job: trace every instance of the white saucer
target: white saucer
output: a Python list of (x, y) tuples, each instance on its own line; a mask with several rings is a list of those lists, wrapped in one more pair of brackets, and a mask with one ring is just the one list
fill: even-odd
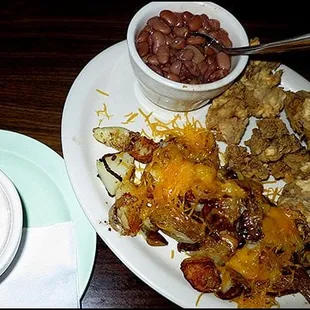
[(23, 220), (22, 204), (18, 193), (13, 183), (10, 179), (4, 172), (0, 170), (0, 274), (1, 276), (11, 263), (13, 260), (20, 244), (22, 234)]
[(83, 212), (77, 200), (70, 184), (62, 157), (45, 145), (34, 139), (24, 135), (10, 131), (0, 130), (0, 169), (12, 180), (18, 192), (22, 202), (24, 223), (23, 227), (31, 227), (46, 226), (71, 220), (74, 222), (77, 250), (78, 281), (80, 297), (82, 297), (90, 278), (93, 267), (96, 249), (96, 233)]

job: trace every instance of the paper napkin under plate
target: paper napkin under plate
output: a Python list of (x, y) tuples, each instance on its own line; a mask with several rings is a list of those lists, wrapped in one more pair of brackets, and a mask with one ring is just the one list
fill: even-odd
[(75, 308), (80, 308), (79, 294), (78, 289), (77, 266), (76, 244), (74, 233), (74, 224), (71, 220), (70, 222), (60, 223), (45, 227), (23, 228), (22, 238), (18, 252), (12, 263), (7, 270), (0, 278), (0, 307), (5, 308)]

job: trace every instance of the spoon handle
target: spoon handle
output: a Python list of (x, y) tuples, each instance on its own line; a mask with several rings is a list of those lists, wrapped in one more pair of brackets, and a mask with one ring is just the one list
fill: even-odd
[(223, 50), (228, 54), (233, 55), (248, 54), (246, 55), (255, 54), (279, 53), (294, 50), (300, 50), (310, 48), (310, 33), (294, 37), (292, 38), (259, 45), (242, 47), (226, 48)]

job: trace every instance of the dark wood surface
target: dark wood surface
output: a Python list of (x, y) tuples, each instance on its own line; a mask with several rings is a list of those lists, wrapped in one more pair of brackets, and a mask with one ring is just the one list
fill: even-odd
[[(0, 129), (10, 130), (27, 135), (40, 141), (62, 155), (61, 136), (61, 120), (64, 103), (73, 81), (86, 64), (101, 51), (126, 38), (126, 30), (131, 17), (146, 1), (129, 1), (121, 4), (114, 1), (52, 1), (44, 0), (7, 1), (1, 0), (0, 5)], [(134, 275), (111, 251), (101, 238), (97, 238), (97, 248), (95, 264), (89, 285), (82, 299), (81, 306), (85, 308), (179, 308), (175, 304), (166, 299)], [(294, 1), (286, 6), (283, 2), (269, 1), (216, 1), (233, 13), (243, 24), (250, 38), (257, 36), (262, 43), (310, 32), (310, 24), (307, 9), (303, 1)], [(310, 80), (310, 51), (298, 51), (272, 56)]]

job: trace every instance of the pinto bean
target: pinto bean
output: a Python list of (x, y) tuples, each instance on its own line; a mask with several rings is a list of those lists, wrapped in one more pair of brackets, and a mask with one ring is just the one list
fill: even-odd
[(154, 54), (156, 54), (158, 49), (161, 45), (165, 45), (166, 42), (165, 39), (164, 35), (160, 32), (159, 31), (155, 31), (150, 37), (152, 48), (153, 55)]
[(160, 64), (164, 64), (168, 63), (170, 55), (169, 54), (169, 50), (168, 46), (164, 44), (164, 45), (159, 46), (159, 47), (156, 54), (159, 62)]
[(176, 16), (176, 22), (175, 26), (180, 27), (182, 27), (184, 24), (183, 17), (181, 13), (176, 12), (175, 14)]
[(173, 27), (173, 30), (172, 31), (175, 36), (180, 37), (186, 38), (187, 37), (189, 33), (189, 29), (187, 27), (183, 26), (184, 27)]
[(162, 76), (163, 76), (163, 73), (161, 69), (157, 66), (150, 64), (147, 65), (153, 70), (153, 71)]
[(204, 37), (189, 35), (193, 31), (198, 31), (201, 33), (209, 35), (220, 41), (224, 46), (232, 46), (232, 43), (226, 30), (222, 28), (219, 20), (210, 17), (204, 13), (200, 14), (194, 14), (188, 11), (177, 12), (167, 9), (163, 9), (158, 16), (154, 16), (149, 19), (136, 37), (136, 44), (137, 50), (142, 60), (153, 70), (159, 74), (175, 81), (192, 84), (209, 83), (221, 78), (228, 74), (231, 66), (230, 57), (223, 53), (219, 53), (213, 49), (206, 46)]
[(196, 77), (200, 76), (200, 71), (197, 65), (197, 64), (192, 61), (184, 61), (184, 64), (187, 70), (195, 77)]
[(205, 83), (209, 83), (210, 81), (210, 76), (217, 70), (217, 66), (216, 63), (212, 63), (208, 65), (207, 69), (204, 74), (203, 79), (203, 80)]
[(207, 61), (202, 61), (202, 62), (198, 64), (198, 67), (200, 71), (202, 76), (204, 75), (207, 70), (209, 66), (206, 62)]
[(165, 21), (160, 18), (156, 16), (151, 18), (147, 21), (147, 24), (156, 31), (162, 32), (164, 34), (169, 34), (171, 32), (171, 28), (169, 27)]
[(209, 81), (212, 82), (220, 79), (224, 77), (228, 74), (228, 71), (223, 69), (219, 69), (212, 73), (209, 77)]
[(230, 58), (227, 54), (223, 52), (220, 52), (216, 54), (216, 60), (219, 68), (225, 70), (229, 70), (231, 65)]
[(218, 39), (222, 45), (224, 45), (226, 47), (232, 47), (232, 43), (228, 36), (227, 32), (225, 31), (220, 31), (223, 29), (221, 28), (218, 32)]
[(204, 52), (207, 58), (209, 56), (214, 56), (217, 52), (211, 47), (207, 46), (204, 47)]
[(165, 44), (169, 45), (173, 40), (173, 38), (169, 35), (164, 35), (165, 40)]
[(216, 19), (211, 19), (211, 17), (208, 21), (209, 24), (212, 29), (216, 31), (220, 29), (220, 22)]
[(190, 49), (194, 54), (193, 59), (192, 57), (192, 61), (196, 63), (197, 64), (203, 61), (204, 59), (205, 61), (205, 57), (199, 49), (193, 45), (188, 45), (184, 48), (186, 49)]
[(188, 80), (186, 81), (189, 82), (193, 77), (193, 76), (186, 67), (185, 65), (182, 65), (180, 75), (180, 79)]
[(150, 34), (154, 32), (153, 27), (152, 29), (149, 25), (145, 25), (146, 26), (142, 29)]
[(182, 37), (177, 37), (170, 43), (170, 47), (174, 48), (175, 49), (179, 50), (183, 49), (186, 45), (186, 40)]
[(193, 78), (187, 83), (192, 85), (193, 84), (201, 84), (199, 79), (197, 78)]
[(170, 72), (170, 68), (169, 68), (168, 64), (162, 67), (161, 68), (162, 71), (164, 75), (168, 74)]
[(211, 28), (210, 27), (209, 22), (208, 23), (209, 18), (206, 14), (202, 13), (204, 14), (201, 14), (202, 28), (207, 29)]
[(191, 35), (188, 39), (187, 37), (186, 43), (192, 45), (200, 45), (205, 44), (205, 38), (201, 37), (202, 36), (197, 36)]
[(179, 60), (177, 60), (173, 62), (170, 67), (170, 72), (178, 76), (179, 76), (181, 70), (182, 64), (183, 63)]
[(184, 11), (182, 15), (183, 21), (186, 23), (190, 22), (189, 21), (193, 16), (193, 14), (192, 13), (188, 11)]
[(180, 51), (177, 55), (177, 58), (183, 61), (186, 60), (192, 60), (194, 56), (194, 52), (193, 50), (188, 48), (184, 48), (184, 49)]
[(219, 40), (218, 33), (218, 31), (215, 31), (213, 30), (209, 32), (209, 36), (210, 36), (215, 39), (218, 40)]
[(168, 73), (164, 76), (167, 78), (171, 80), (176, 82), (180, 82), (180, 78), (176, 75), (170, 72), (171, 73)]
[(149, 64), (156, 65), (156, 66), (159, 65), (159, 61), (158, 60), (157, 55), (150, 55), (147, 59), (147, 61)]
[(137, 37), (136, 40), (137, 43), (143, 42), (147, 42), (149, 37), (149, 33), (147, 31), (144, 30), (140, 31), (140, 32)]
[(170, 10), (163, 10), (160, 12), (160, 16), (171, 28), (171, 26), (175, 26), (176, 22), (177, 22), (177, 18), (175, 14)]
[(138, 43), (137, 42), (137, 47), (138, 55), (139, 53), (140, 57), (142, 57), (146, 56), (149, 52), (149, 46), (147, 42), (140, 42)]
[(191, 32), (192, 31), (196, 31), (200, 28), (202, 27), (202, 21), (200, 15), (194, 15), (188, 22), (188, 26)]

